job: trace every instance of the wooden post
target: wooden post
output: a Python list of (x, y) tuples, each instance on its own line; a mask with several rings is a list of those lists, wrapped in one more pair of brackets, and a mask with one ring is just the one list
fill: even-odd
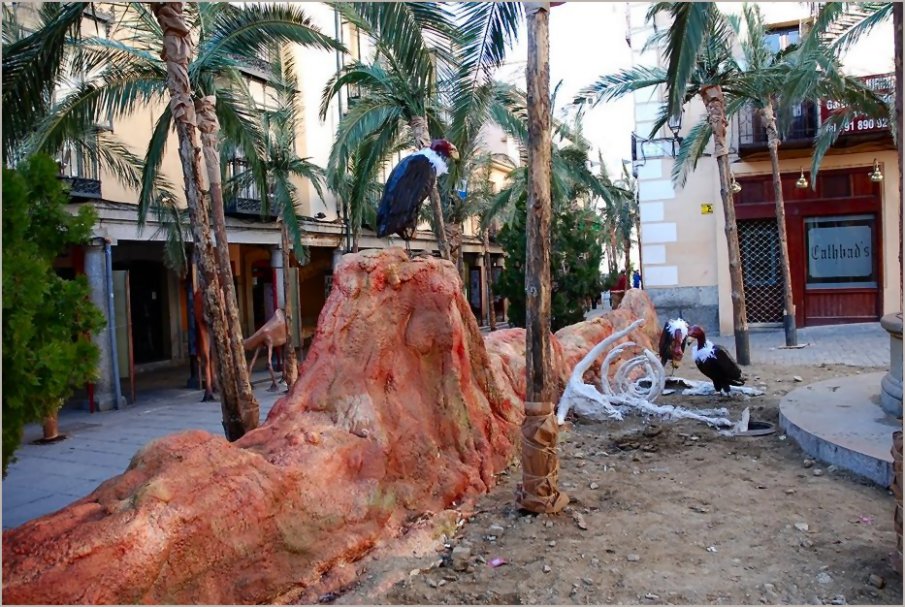
[(531, 2), (526, 4), (528, 39), (527, 61), (528, 159), (527, 252), (525, 283), (526, 293), (526, 372), (527, 376), (526, 417), (523, 426), (523, 449), (522, 454), (523, 482), (517, 493), (517, 500), (523, 509), (541, 513), (559, 512), (568, 502), (568, 497), (558, 491), (557, 425), (554, 415), (554, 389), (552, 369), (550, 248), (551, 198), (551, 143), (549, 83), (549, 2)]

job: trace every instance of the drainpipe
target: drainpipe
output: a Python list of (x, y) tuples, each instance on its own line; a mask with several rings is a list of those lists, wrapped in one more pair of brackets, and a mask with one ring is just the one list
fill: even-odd
[(121, 403), (122, 397), (118, 361), (118, 355), (116, 337), (116, 329), (114, 295), (112, 261), (111, 244), (109, 240), (105, 240), (106, 278), (108, 294), (108, 307), (109, 331), (111, 346), (111, 352), (113, 372), (113, 379), (115, 399), (114, 406), (117, 410), (121, 408)]

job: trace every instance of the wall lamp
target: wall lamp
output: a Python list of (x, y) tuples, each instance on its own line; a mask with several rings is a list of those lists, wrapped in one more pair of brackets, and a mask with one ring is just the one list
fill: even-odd
[(800, 170), (800, 176), (796, 182), (795, 187), (803, 190), (808, 188), (809, 183), (803, 172), (803, 167)]
[(884, 177), (881, 171), (877, 160), (874, 158), (873, 169), (869, 174), (870, 180), (874, 183), (879, 183), (883, 181)]

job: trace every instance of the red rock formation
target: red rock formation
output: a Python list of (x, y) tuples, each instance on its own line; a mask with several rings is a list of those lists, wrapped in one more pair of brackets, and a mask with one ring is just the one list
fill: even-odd
[[(399, 248), (346, 256), (335, 272), (333, 291), (321, 315), (313, 345), (290, 395), (276, 403), (265, 424), (234, 443), (201, 431), (184, 432), (149, 443), (134, 457), (128, 471), (103, 483), (94, 493), (59, 511), (3, 533), (3, 598), (6, 603), (245, 603), (314, 600), (310, 593), (322, 576), (332, 584), (346, 583), (354, 568), (337, 566), (356, 560), (382, 540), (399, 533), (407, 518), (429, 511), (439, 511), (464, 498), (487, 490), (517, 452), (524, 394), (524, 330), (500, 331), (488, 337), (486, 348), (451, 263), (434, 259), (409, 260)], [(568, 377), (565, 352), (554, 339), (561, 383)], [(582, 347), (575, 336), (569, 348), (576, 351)]]

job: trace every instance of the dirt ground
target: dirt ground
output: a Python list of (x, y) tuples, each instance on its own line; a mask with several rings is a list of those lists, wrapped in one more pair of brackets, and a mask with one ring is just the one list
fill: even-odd
[[(723, 438), (704, 425), (688, 421), (665, 423), (633, 417), (623, 422), (573, 424), (560, 434), (560, 487), (572, 500), (564, 512), (555, 516), (523, 514), (515, 507), (513, 493), (522, 473), (516, 465), (501, 475), (497, 488), (479, 500), (461, 525), (432, 523), (427, 544), (402, 548), (392, 557), (376, 557), (359, 566), (360, 580), (340, 593), (321, 596), (322, 603), (461, 604), (690, 604), (902, 604), (902, 582), (889, 563), (896, 541), (893, 525), (894, 501), (891, 492), (811, 460), (778, 429), (778, 403), (784, 394), (807, 383), (871, 370), (840, 366), (808, 367), (747, 367), (751, 386), (766, 386), (765, 396), (723, 402), (734, 420), (749, 405), (753, 419), (776, 423), (778, 431), (766, 437)], [(713, 397), (683, 397), (678, 394), (663, 397), (660, 402), (700, 408), (720, 406)], [(693, 379), (704, 379), (687, 359), (677, 375)]]

